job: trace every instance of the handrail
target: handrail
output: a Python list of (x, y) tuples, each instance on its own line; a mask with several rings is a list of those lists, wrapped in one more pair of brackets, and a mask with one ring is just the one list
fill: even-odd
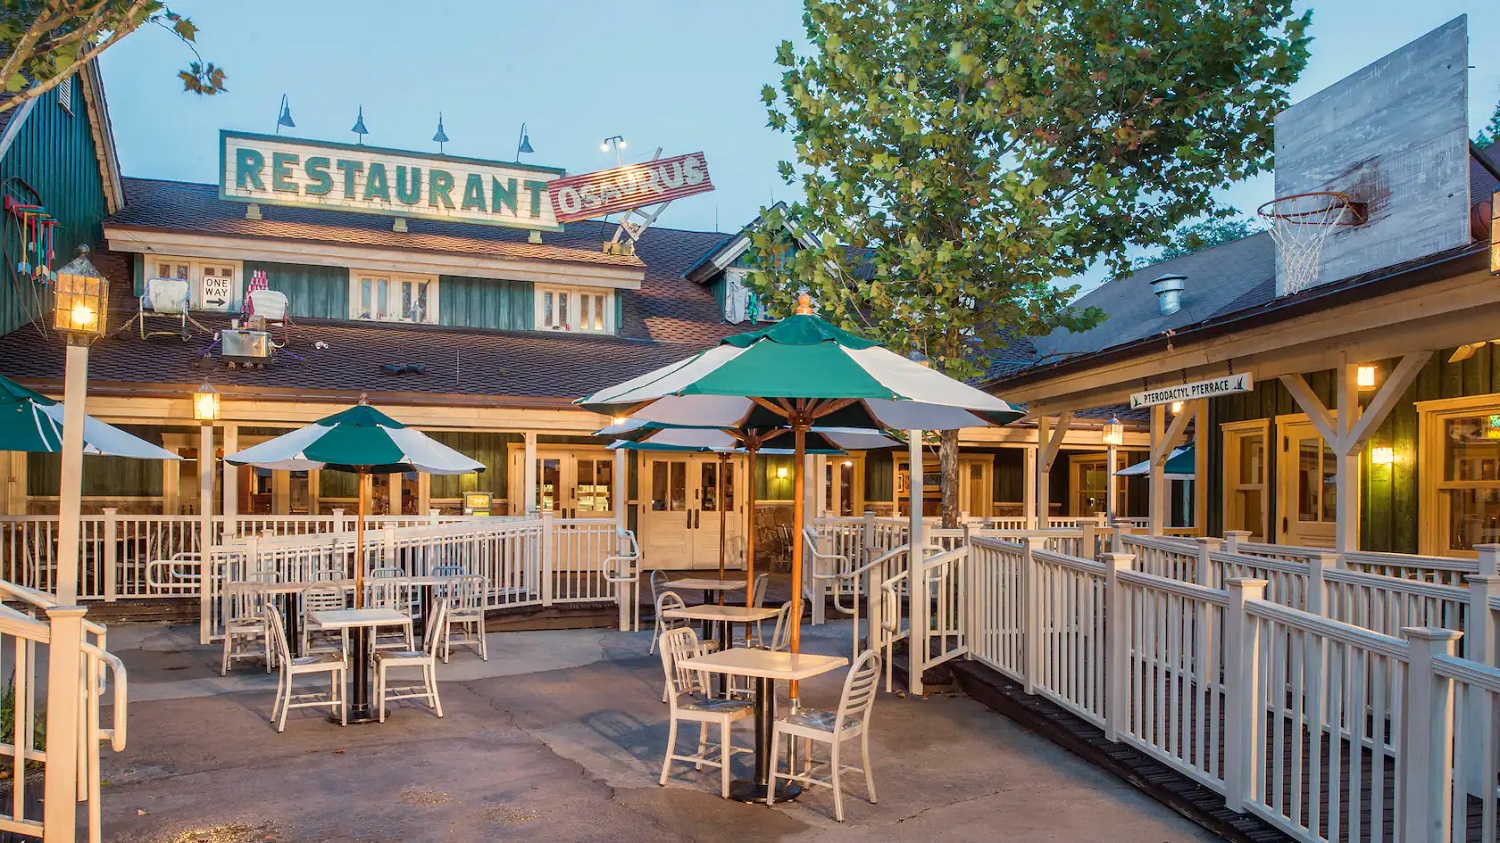
[(109, 737), (113, 751), (123, 751), (127, 744), (128, 700), (127, 670), (122, 660), (115, 655), (91, 643), (82, 642), (82, 649), (91, 656), (108, 665), (111, 669), (113, 686), (111, 719), (112, 725), (110, 729), (100, 729), (101, 734)]

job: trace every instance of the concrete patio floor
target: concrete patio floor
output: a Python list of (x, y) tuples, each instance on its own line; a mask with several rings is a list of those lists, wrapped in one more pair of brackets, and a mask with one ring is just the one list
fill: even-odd
[[(716, 771), (679, 766), (666, 789), (655, 783), (667, 733), (659, 661), (646, 653), (647, 635), (597, 630), (491, 634), (488, 664), (467, 651), (439, 670), (446, 718), (406, 704), (385, 723), (339, 728), (309, 710), (292, 712), (282, 735), (267, 723), (275, 683), (256, 666), (244, 662), (226, 679), (217, 674), (217, 649), (197, 645), (195, 628), (121, 625), (110, 630), (110, 646), (131, 669), (130, 743), (125, 753), (104, 753), (104, 840), (198, 843), (504, 840), (526, 838), (571, 841), (943, 840), (1102, 841), (1117, 843), (1210, 840), (1211, 836), (1118, 781), (966, 697), (877, 698), (871, 753), (881, 802), (869, 804), (858, 779), (845, 799), (846, 825), (833, 821), (831, 795), (825, 788), (773, 809), (718, 799)], [(844, 622), (807, 630), (805, 650), (833, 653), (848, 647), (850, 627)], [(817, 707), (834, 705), (842, 673), (805, 683), (804, 700)]]

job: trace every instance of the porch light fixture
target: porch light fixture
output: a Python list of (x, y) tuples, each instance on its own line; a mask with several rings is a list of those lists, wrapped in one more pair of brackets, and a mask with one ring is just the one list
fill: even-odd
[(846, 468), (850, 468), (854, 464), (852, 460), (847, 460), (842, 461), (842, 466)]
[(1356, 385), (1358, 389), (1362, 390), (1373, 389), (1376, 385), (1376, 368), (1372, 366), (1360, 365), (1357, 370)]
[(1119, 446), (1123, 444), (1124, 426), (1116, 416), (1112, 415), (1102, 429), (1102, 443), (1109, 446)]
[(88, 246), (80, 246), (78, 257), (58, 271), (55, 289), (55, 301), (54, 328), (65, 335), (70, 345), (87, 346), (105, 334), (108, 283), (88, 259)]
[(1181, 413), (1184, 407), (1184, 402), (1180, 401), (1173, 401), (1170, 406), (1170, 410), (1173, 415), (1177, 415)]
[(788, 478), (788, 468), (783, 465), (776, 468), (776, 475), (777, 479), (784, 480)]
[(218, 420), (220, 412), (220, 394), (209, 384), (205, 381), (194, 394), (194, 400), (193, 407), (195, 420), (204, 423), (208, 423)]
[(1392, 465), (1395, 461), (1394, 449), (1389, 446), (1377, 446), (1371, 448), (1371, 461), (1372, 465), (1388, 466)]

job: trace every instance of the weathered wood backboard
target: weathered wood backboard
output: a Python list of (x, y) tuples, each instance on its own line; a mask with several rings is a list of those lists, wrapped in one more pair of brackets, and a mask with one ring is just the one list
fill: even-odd
[[(1368, 221), (1361, 226), (1336, 228), (1323, 245), (1318, 278), (1304, 286), (1321, 285), (1470, 243), (1467, 110), (1468, 94), (1467, 16), (1460, 16), (1278, 114), (1274, 121), (1276, 197), (1312, 191), (1341, 191), (1368, 205)], [(1278, 264), (1277, 295), (1286, 292), (1282, 268)]]

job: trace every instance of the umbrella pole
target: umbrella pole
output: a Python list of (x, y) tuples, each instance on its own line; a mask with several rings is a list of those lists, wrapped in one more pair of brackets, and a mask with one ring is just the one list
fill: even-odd
[(755, 575), (755, 509), (756, 505), (755, 488), (755, 476), (758, 447), (758, 441), (749, 438), (746, 442), (747, 464), (747, 506), (746, 529), (746, 582), (747, 606), (753, 594)]
[(365, 526), (368, 492), (368, 484), (371, 478), (369, 474), (361, 472), (357, 474), (358, 480), (356, 542), (353, 577), (355, 590), (354, 597), (354, 608), (362, 608), (362, 595), (365, 537)]
[[(716, 497), (715, 502), (719, 512), (719, 579), (724, 581), (726, 574), (727, 538), (727, 513), (724, 493), (725, 487), (724, 478), (725, 470), (729, 464), (730, 454), (722, 453), (718, 455), (719, 464), (716, 476)], [(721, 587), (718, 591), (718, 605), (724, 605), (724, 591)]]
[[(803, 550), (802, 532), (804, 528), (805, 474), (806, 437), (807, 423), (795, 419), (792, 424), (794, 439), (794, 520), (791, 575), (792, 593), (791, 625), (789, 651), (794, 654), (800, 653), (800, 631), (802, 611), (802, 582)], [(799, 683), (793, 680), (789, 685), (789, 695), (794, 710), (798, 709), (799, 693)]]

